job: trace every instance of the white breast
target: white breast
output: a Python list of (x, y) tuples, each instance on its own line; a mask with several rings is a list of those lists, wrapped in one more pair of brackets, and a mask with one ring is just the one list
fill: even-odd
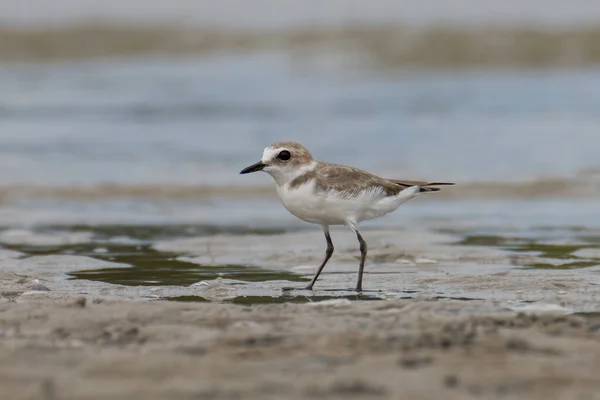
[(376, 190), (366, 191), (355, 197), (349, 197), (337, 192), (331, 191), (324, 192), (315, 190), (315, 181), (311, 181), (296, 188), (290, 189), (288, 184), (278, 187), (278, 193), (284, 207), (296, 217), (307, 222), (324, 225), (343, 225), (350, 221), (355, 223), (380, 217), (397, 209), (401, 204), (410, 199), (419, 191), (419, 187), (411, 187), (392, 197), (385, 197), (381, 191)]

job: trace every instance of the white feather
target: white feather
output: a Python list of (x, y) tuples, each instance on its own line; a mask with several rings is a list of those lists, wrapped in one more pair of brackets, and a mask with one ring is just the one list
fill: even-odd
[(261, 160), (264, 163), (268, 163), (274, 159), (277, 155), (279, 151), (279, 149), (269, 146), (264, 149), (263, 154)]
[(377, 188), (368, 189), (355, 196), (349, 196), (343, 193), (331, 190), (327, 191), (316, 191), (314, 180), (291, 190), (288, 183), (277, 187), (279, 196), (285, 208), (296, 217), (307, 222), (325, 225), (346, 225), (380, 217), (394, 211), (403, 203), (414, 197), (420, 190), (418, 186), (413, 186), (402, 191), (397, 196), (386, 196), (382, 190)]

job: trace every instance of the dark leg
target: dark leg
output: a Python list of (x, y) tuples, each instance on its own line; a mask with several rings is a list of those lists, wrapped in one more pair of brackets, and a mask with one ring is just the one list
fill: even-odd
[[(327, 242), (327, 246), (325, 258), (322, 263), (319, 267), (315, 275), (311, 281), (304, 289), (307, 290), (312, 290), (314, 285), (325, 266), (331, 257), (334, 251), (334, 246), (330, 234), (328, 226), (323, 226), (325, 237)], [(283, 289), (284, 291), (293, 290), (297, 288), (285, 287)]]
[(356, 229), (355, 232), (360, 245), (361, 258), (360, 263), (357, 282), (356, 291), (358, 292), (362, 292), (362, 284), (363, 274), (365, 263), (367, 252), (367, 244), (364, 240), (360, 233)]
[(324, 227), (324, 232), (327, 243), (327, 246), (325, 258), (320, 266), (311, 282), (306, 286), (306, 290), (312, 290), (314, 285), (329, 259), (330, 259), (334, 251), (334, 246), (330, 234), (328, 227)]

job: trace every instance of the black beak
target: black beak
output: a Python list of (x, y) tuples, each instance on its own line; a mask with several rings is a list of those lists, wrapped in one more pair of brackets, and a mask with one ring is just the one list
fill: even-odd
[(240, 172), (240, 174), (246, 174), (256, 172), (263, 170), (266, 166), (267, 165), (263, 163), (259, 161), (259, 162), (256, 163), (247, 167)]

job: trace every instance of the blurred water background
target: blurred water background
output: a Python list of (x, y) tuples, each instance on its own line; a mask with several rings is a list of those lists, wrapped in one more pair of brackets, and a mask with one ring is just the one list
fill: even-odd
[(411, 218), (447, 218), (468, 222), (477, 217), (491, 224), (509, 221), (526, 225), (600, 225), (596, 204), (600, 195), (600, 3), (592, 1), (422, 1), (229, 1), (219, 2), (180, 0), (168, 2), (62, 0), (17, 2), (0, 0), (0, 225), (184, 223), (258, 225), (298, 223), (277, 203), (273, 184), (267, 175), (239, 176), (238, 171), (256, 160), (271, 141), (290, 140), (303, 142), (318, 159), (350, 164), (393, 178), (451, 180), (460, 185), (412, 204), (386, 220), (399, 225)]

